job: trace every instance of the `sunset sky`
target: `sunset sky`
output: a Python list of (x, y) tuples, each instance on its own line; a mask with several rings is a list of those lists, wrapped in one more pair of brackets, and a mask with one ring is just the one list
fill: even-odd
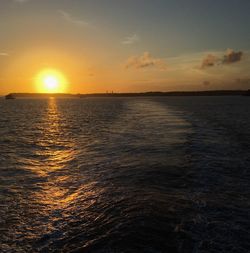
[[(0, 0), (0, 94), (5, 94), (11, 92), (43, 92), (39, 87), (43, 83), (36, 80), (43, 71), (48, 70), (58, 71), (60, 77), (57, 81), (66, 84), (62, 92), (79, 93), (104, 92), (108, 91), (121, 92), (188, 90), (230, 89), (250, 89), (250, 0), (220, 0), (216, 1), (188, 0)], [(48, 80), (53, 85), (54, 80)]]

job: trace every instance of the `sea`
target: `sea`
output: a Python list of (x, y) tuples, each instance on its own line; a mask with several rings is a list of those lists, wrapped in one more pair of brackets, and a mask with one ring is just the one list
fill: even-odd
[(170, 252), (215, 253), (243, 253), (250, 252), (250, 98), (242, 96), (192, 96), (186, 97), (125, 97), (64, 99), (60, 98), (0, 100), (0, 253), (54, 252), (77, 253), (166, 253)]

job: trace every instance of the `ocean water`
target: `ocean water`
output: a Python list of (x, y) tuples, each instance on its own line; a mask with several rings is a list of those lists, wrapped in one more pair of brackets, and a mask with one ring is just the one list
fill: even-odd
[(250, 246), (250, 99), (246, 97), (149, 97), (143, 98), (28, 99), (0, 100), (0, 252), (70, 252), (123, 253), (208, 252), (249, 252)]

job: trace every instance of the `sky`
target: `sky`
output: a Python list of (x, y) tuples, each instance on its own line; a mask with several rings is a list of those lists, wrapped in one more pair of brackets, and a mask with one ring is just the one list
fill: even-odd
[(5, 94), (11, 92), (39, 92), (43, 83), (37, 79), (45, 70), (52, 70), (60, 74), (65, 82), (64, 89), (59, 91), (73, 93), (161, 91), (189, 90), (240, 89), (250, 89), (250, 0), (115, 0), (0, 0), (0, 94)]

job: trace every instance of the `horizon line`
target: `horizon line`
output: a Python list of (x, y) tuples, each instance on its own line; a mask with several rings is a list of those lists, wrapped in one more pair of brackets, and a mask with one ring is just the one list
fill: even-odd
[(240, 94), (241, 93), (250, 92), (250, 88), (248, 89), (229, 89), (205, 90), (191, 90), (189, 91), (185, 90), (181, 91), (160, 91), (130, 92), (105, 92), (85, 93), (51, 93), (31, 92), (11, 92), (7, 94), (0, 94), (1, 97), (8, 96), (8, 95), (31, 96), (37, 96), (35, 95), (42, 96), (75, 96), (93, 96), (97, 95), (102, 96), (131, 95), (135, 96), (138, 95), (157, 95), (186, 94), (191, 94), (214, 93), (214, 94), (218, 93), (236, 93)]

